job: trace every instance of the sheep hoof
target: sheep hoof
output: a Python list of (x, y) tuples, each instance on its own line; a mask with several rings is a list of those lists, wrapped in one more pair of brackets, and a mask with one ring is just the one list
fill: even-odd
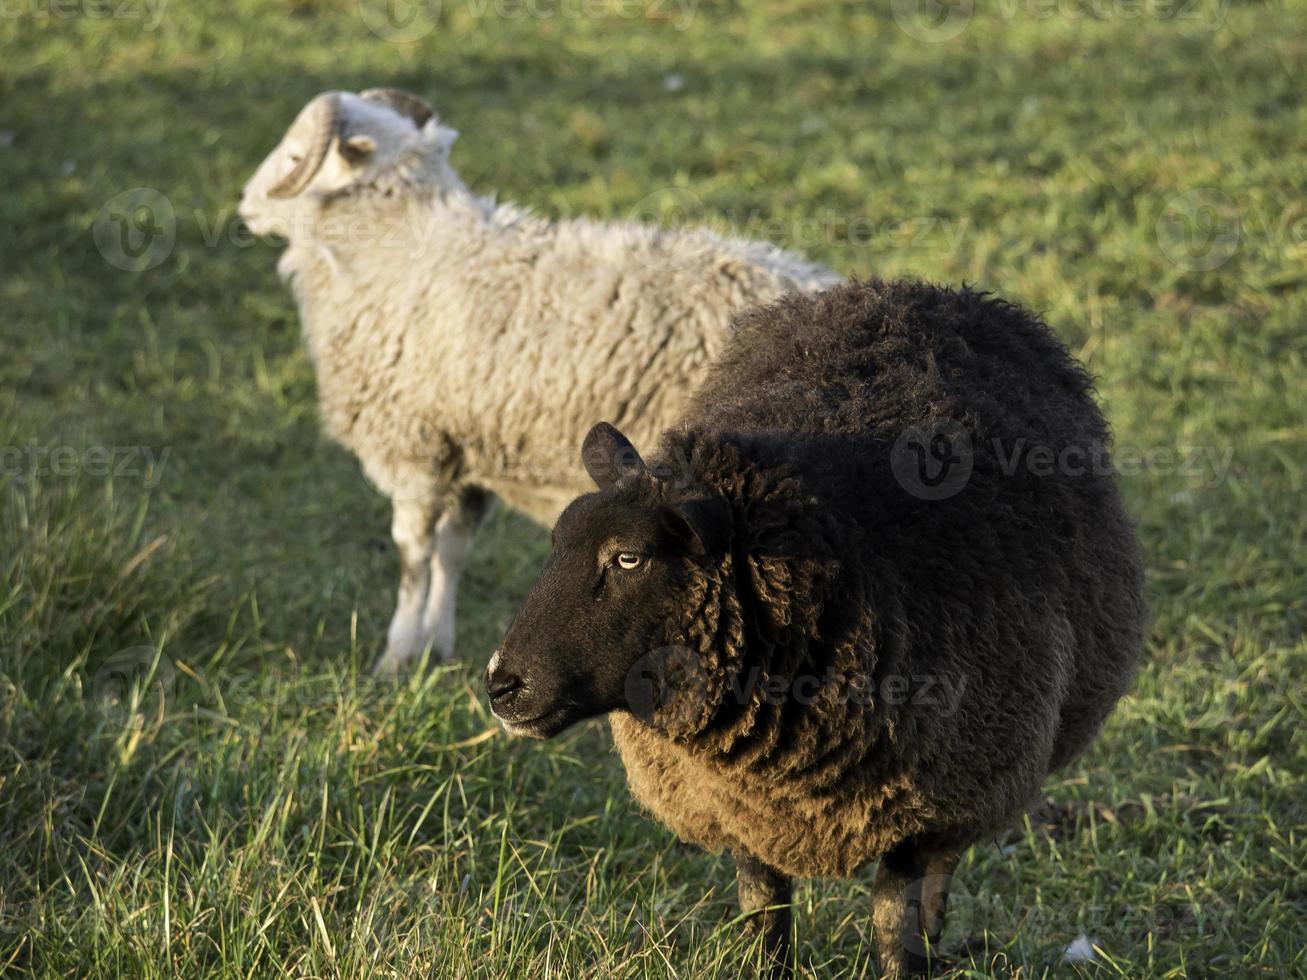
[(376, 661), (371, 670), (372, 676), (379, 678), (398, 679), (412, 673), (417, 665), (423, 661), (424, 654), (429, 653), (428, 661), (431, 666), (438, 666), (452, 662), (452, 654), (441, 649), (424, 644), (415, 649), (402, 647), (390, 648)]
[(408, 673), (411, 658), (399, 656), (388, 651), (378, 658), (371, 669), (371, 675), (376, 678), (385, 679), (398, 679)]

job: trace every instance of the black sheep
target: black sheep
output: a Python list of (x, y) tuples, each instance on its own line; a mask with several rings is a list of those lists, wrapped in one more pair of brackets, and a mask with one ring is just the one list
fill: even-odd
[(1085, 372), (1037, 317), (985, 294), (917, 283), (868, 281), (744, 313), (729, 346), (651, 465), (615, 429), (601, 422), (588, 435), (582, 457), (600, 489), (573, 502), (557, 521), (552, 554), (486, 673), (492, 708), (511, 731), (547, 739), (580, 719), (607, 713), (635, 797), (683, 839), (731, 851), (737, 861), (741, 902), (780, 973), (787, 970), (791, 876), (847, 876), (879, 858), (872, 919), (882, 968), (890, 977), (923, 971), (941, 931), (950, 876), (965, 848), (1015, 821), (1037, 796), (1046, 775), (1082, 752), (1127, 687), (1140, 654), (1145, 616), (1140, 558), (1107, 455), (1108, 433)]

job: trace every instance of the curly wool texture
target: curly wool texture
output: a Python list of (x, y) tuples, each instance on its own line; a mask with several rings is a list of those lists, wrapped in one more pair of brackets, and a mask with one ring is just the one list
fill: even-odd
[[(1083, 751), (1128, 685), (1143, 645), (1142, 562), (1106, 456), (1108, 434), (1087, 376), (1037, 317), (979, 293), (920, 284), (870, 281), (748, 312), (678, 427), (662, 439), (663, 466), (690, 465), (692, 480), (725, 496), (733, 509), (731, 547), (722, 563), (700, 567), (702, 603), (685, 613), (685, 635), (704, 671), (697, 713), (678, 705), (679, 727), (617, 712), (612, 729), (636, 799), (686, 841), (747, 853), (792, 876), (847, 876), (908, 838), (961, 849), (1016, 820), (1038, 793), (1045, 776)], [(920, 499), (894, 477), (896, 457), (911, 426), (966, 433), (972, 470), (964, 486), (943, 500)], [(1037, 467), (1039, 446), (1062, 452), (1064, 461), (1094, 454), (1094, 466)], [(646, 479), (640, 493), (673, 494), (666, 485)]]
[[(434, 473), (438, 487), (465, 482), (484, 487), (543, 523), (550, 523), (564, 504), (584, 488), (584, 474), (576, 464), (575, 448), (596, 417), (609, 417), (651, 440), (681, 414), (690, 393), (726, 340), (733, 311), (797, 290), (812, 291), (840, 281), (836, 274), (765, 243), (727, 239), (703, 230), (662, 230), (624, 222), (548, 221), (468, 192), (446, 162), (449, 138), (434, 120), (423, 131), (424, 142), (370, 181), (324, 197), (310, 227), (294, 234), (278, 269), (291, 282), (299, 302), (326, 431), (359, 456), (372, 480), (390, 496), (422, 488)], [(368, 228), (371, 234), (343, 234), (348, 229)]]

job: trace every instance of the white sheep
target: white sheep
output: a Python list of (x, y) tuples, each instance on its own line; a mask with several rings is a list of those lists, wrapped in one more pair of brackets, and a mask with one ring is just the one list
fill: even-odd
[(673, 422), (727, 334), (732, 312), (795, 291), (814, 292), (840, 281), (833, 272), (768, 244), (727, 238), (702, 229), (666, 230), (631, 222), (549, 221), (469, 191), (448, 162), (456, 132), (442, 125), (427, 104), (409, 93), (375, 89), (356, 94), (330, 91), (311, 100), (244, 188), (239, 213), (253, 232), (287, 239), (278, 270), (297, 296), (326, 432), (358, 456), (367, 475), (393, 502), (392, 533), (403, 565), (397, 605), (375, 673), (398, 673), (429, 646), (438, 659), (453, 655), (455, 595), (477, 528), (496, 496), (547, 526), (587, 482), (571, 451), (597, 419), (608, 418), (645, 444)]

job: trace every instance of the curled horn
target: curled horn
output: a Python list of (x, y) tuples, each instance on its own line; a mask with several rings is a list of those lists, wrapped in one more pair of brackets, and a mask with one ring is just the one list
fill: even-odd
[(413, 120), (418, 128), (422, 128), (435, 114), (433, 109), (422, 99), (410, 93), (390, 88), (371, 88), (360, 93), (360, 98), (387, 105), (403, 115)]
[(280, 198), (292, 197), (302, 192), (319, 170), (333, 140), (338, 135), (342, 119), (340, 96), (335, 92), (318, 95), (301, 113), (310, 121), (311, 141), (303, 157), (290, 172), (268, 191), (269, 197)]

